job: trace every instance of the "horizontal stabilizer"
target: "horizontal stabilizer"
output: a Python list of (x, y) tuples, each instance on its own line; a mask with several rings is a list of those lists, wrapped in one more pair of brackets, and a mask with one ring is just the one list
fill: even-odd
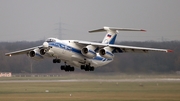
[(103, 28), (89, 31), (89, 33), (99, 32), (110, 31), (116, 31), (114, 32), (121, 31), (145, 31), (147, 30), (140, 29), (126, 28), (122, 28), (108, 27), (103, 27)]

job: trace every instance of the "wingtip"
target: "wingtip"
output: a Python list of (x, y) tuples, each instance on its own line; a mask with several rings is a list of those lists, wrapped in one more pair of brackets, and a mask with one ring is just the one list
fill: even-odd
[(173, 50), (167, 50), (168, 54), (170, 52), (173, 52)]
[(9, 54), (5, 54), (5, 56), (7, 56), (11, 57), (13, 55)]
[(141, 30), (141, 31), (146, 32), (146, 30), (142, 29)]

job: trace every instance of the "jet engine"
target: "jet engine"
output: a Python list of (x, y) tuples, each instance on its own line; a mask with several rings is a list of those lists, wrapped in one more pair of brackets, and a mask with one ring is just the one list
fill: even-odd
[(113, 49), (109, 47), (105, 47), (99, 50), (99, 52), (100, 56), (108, 59), (112, 59), (114, 56), (114, 54), (112, 52)]
[(29, 58), (30, 57), (36, 59), (43, 59), (43, 56), (40, 54), (39, 49), (35, 49), (31, 51), (28, 53)]
[(49, 49), (43, 49), (43, 48), (39, 50), (40, 55), (43, 56), (44, 55), (50, 57), (54, 56), (54, 52)]
[(46, 51), (45, 49), (40, 49), (39, 53), (42, 55), (45, 55)]
[(89, 45), (81, 49), (81, 53), (85, 56), (89, 58), (92, 58), (96, 57), (96, 52), (94, 51), (96, 47), (92, 46), (93, 45)]

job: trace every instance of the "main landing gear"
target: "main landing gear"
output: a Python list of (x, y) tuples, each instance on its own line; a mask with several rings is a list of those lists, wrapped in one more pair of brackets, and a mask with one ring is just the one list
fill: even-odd
[(94, 67), (89, 65), (81, 65), (81, 70), (90, 71), (94, 71)]
[(66, 70), (64, 71), (69, 72), (70, 71), (71, 72), (75, 70), (73, 66), (72, 68), (70, 65), (63, 65), (59, 68), (61, 68), (61, 70)]
[[(60, 69), (66, 71), (67, 72), (71, 72), (75, 70), (75, 68), (69, 65), (68, 64), (67, 66), (65, 61), (65, 65), (61, 65)], [(81, 65), (81, 70), (90, 71), (94, 71), (94, 67), (89, 64), (85, 65)], [(61, 63), (61, 60), (56, 58), (57, 59), (53, 59), (53, 63)]]

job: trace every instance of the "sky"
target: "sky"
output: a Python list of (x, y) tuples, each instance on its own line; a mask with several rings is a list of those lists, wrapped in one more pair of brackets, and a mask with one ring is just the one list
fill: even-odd
[(180, 0), (0, 0), (0, 42), (5, 41), (11, 42), (18, 41), (31, 41), (44, 40), (49, 37), (53, 37), (66, 40), (73, 40), (96, 41), (102, 41), (106, 33), (97, 33), (89, 34), (87, 31), (101, 28), (105, 26), (113, 27), (126, 28), (131, 28), (144, 29), (148, 32), (121, 32), (118, 34), (117, 41), (167, 41), (180, 40)]

